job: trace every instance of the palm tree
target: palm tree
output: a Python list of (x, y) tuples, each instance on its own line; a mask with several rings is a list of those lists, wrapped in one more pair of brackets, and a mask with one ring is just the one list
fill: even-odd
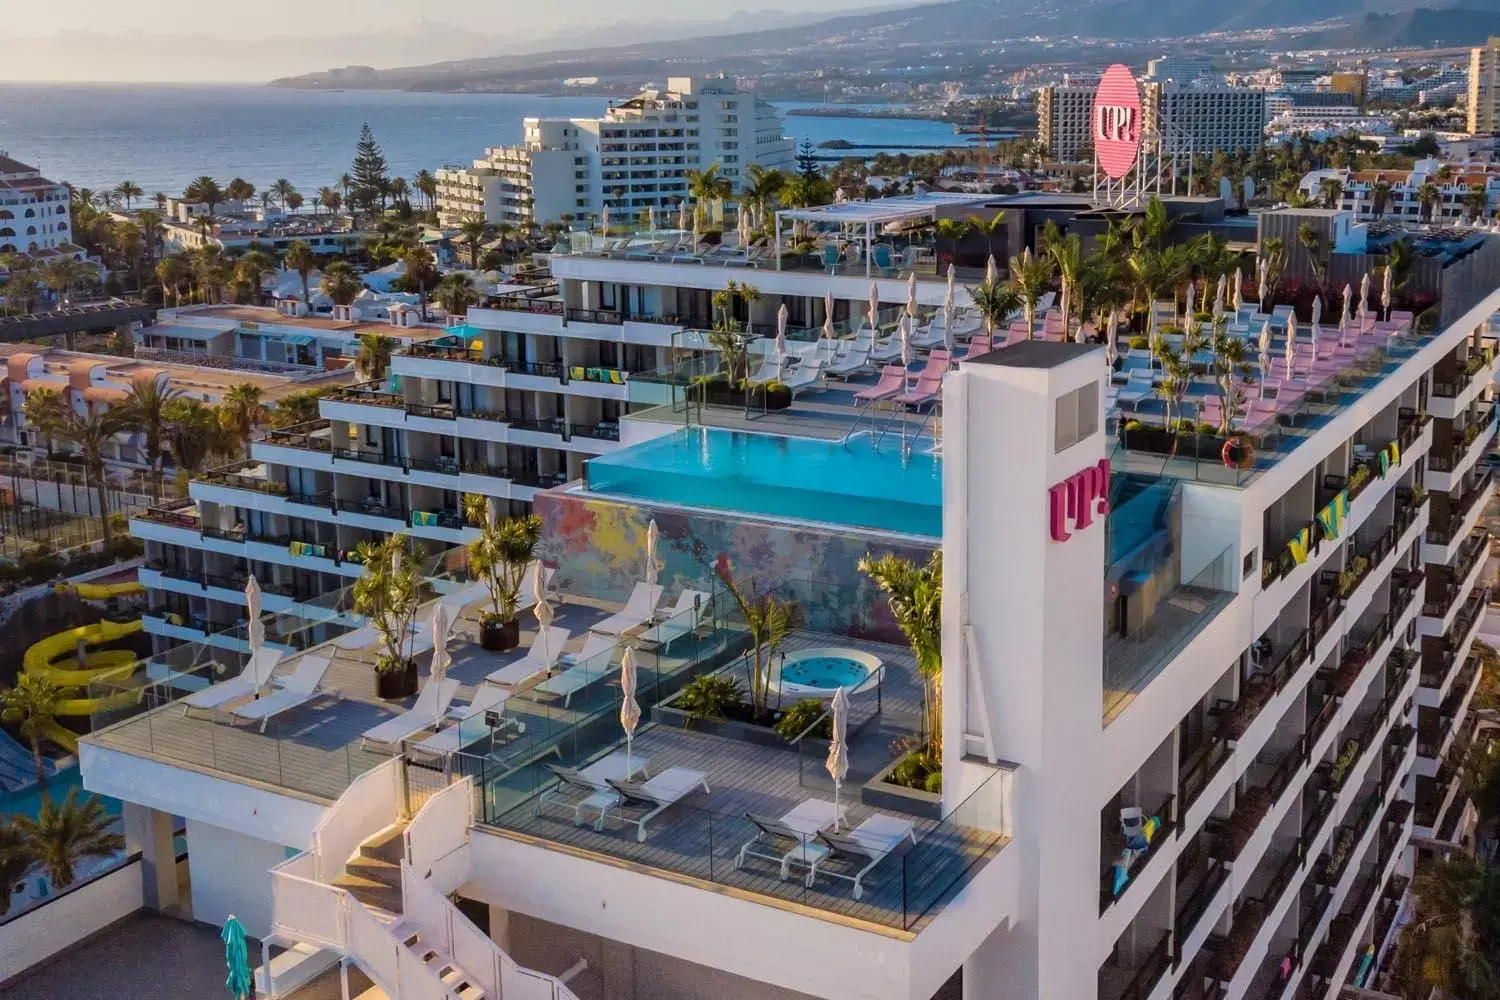
[(995, 238), (1003, 233), (1005, 215), (1004, 211), (997, 211), (993, 217), (987, 220), (978, 215), (971, 215), (967, 221), (969, 227), (983, 236), (985, 240), (988, 254), (992, 256), (995, 252)]
[(786, 176), (778, 170), (767, 168), (760, 164), (751, 164), (746, 171), (746, 178), (740, 193), (740, 200), (753, 215), (755, 224), (762, 229), (765, 225), (767, 213), (773, 209), (777, 198), (786, 184)]
[(293, 213), (299, 212), (304, 203), (304, 196), (295, 190), (286, 196), (286, 207)]
[(1309, 223), (1304, 222), (1299, 225), (1297, 231), (1297, 239), (1299, 244), (1303, 249), (1314, 276), (1319, 285), (1323, 285), (1322, 268), (1322, 239)]
[(144, 434), (144, 456), (157, 474), (158, 491), (160, 482), (163, 437), (167, 422), (166, 412), (169, 405), (183, 394), (181, 390), (150, 375), (133, 380), (125, 406), (129, 410), (133, 426)]
[[(132, 429), (133, 417), (128, 406), (98, 407), (91, 404), (81, 414), (63, 400), (61, 396), (54, 392), (49, 396), (43, 396), (37, 406), (39, 425), (49, 437), (58, 439), (77, 448), (82, 458), (86, 473), (92, 477), (97, 496), (102, 537), (107, 550), (111, 537), (107, 482), (105, 474), (104, 449), (118, 434)], [(42, 393), (50, 390), (40, 389), (32, 392)]]
[(1374, 182), (1371, 187), (1372, 207), (1373, 215), (1377, 218), (1382, 218), (1389, 204), (1392, 184), (1382, 178)]
[(363, 285), (351, 264), (342, 260), (336, 260), (329, 263), (324, 269), (319, 286), (321, 293), (327, 296), (337, 305), (348, 305), (354, 302), (363, 288)]
[(1027, 327), (1027, 340), (1031, 339), (1034, 329), (1035, 312), (1037, 303), (1053, 276), (1052, 264), (1047, 258), (1033, 257), (1027, 252), (1010, 259), (1011, 282), (1021, 299), (1021, 304)]
[(1184, 398), (1191, 382), (1191, 367), (1185, 356), (1168, 346), (1163, 345), (1158, 350), (1163, 369), (1163, 377), (1156, 391), (1162, 396), (1165, 406), (1166, 425), (1170, 430), (1174, 425), (1173, 414)]
[(747, 659), (747, 666), (751, 667), (750, 681), (751, 703), (757, 717), (766, 711), (772, 659), (800, 619), (799, 608), (792, 603), (779, 600), (769, 593), (755, 595), (752, 580), (747, 591), (733, 579), (732, 566), (726, 558), (716, 564), (715, 571), (740, 610), (752, 644), (751, 654)]
[(1475, 947), (1476, 919), (1484, 901), (1492, 905), (1498, 876), (1487, 871), (1477, 859), (1458, 851), (1448, 857), (1421, 865), (1410, 889), (1416, 901), (1413, 918), (1402, 932), (1392, 976), (1405, 997), (1448, 996), (1492, 996), (1495, 974), (1483, 952)]
[(1486, 211), (1488, 207), (1488, 198), (1484, 186), (1476, 184), (1470, 186), (1464, 197), (1464, 209), (1470, 220), (1478, 220)]
[(1425, 221), (1431, 221), (1435, 208), (1440, 204), (1442, 196), (1441, 190), (1437, 184), (1431, 181), (1427, 181), (1420, 186), (1417, 193), (1421, 218)]
[(1318, 183), (1323, 207), (1327, 209), (1337, 209), (1341, 203), (1345, 186), (1340, 179), (1333, 177), (1325, 177)]
[(1049, 220), (1044, 230), (1043, 243), (1045, 251), (1057, 271), (1061, 287), (1065, 336), (1068, 322), (1073, 314), (1079, 314), (1080, 303), (1077, 291), (1078, 276), (1081, 266), (1082, 254), (1080, 237), (1075, 233), (1062, 234), (1056, 224)]
[(227, 390), (218, 409), (220, 420), (226, 430), (231, 431), (244, 446), (246, 459), (250, 457), (250, 442), (254, 428), (266, 422), (268, 415), (267, 409), (263, 401), (261, 388), (248, 383), (239, 383)]
[(418, 244), (408, 248), (403, 257), (405, 268), (405, 283), (419, 298), (419, 314), (422, 321), (427, 322), (427, 306), (429, 293), (436, 282), (438, 274), (432, 254), (425, 246)]
[(231, 265), (218, 246), (210, 244), (196, 248), (192, 253), (189, 263), (201, 300), (207, 302), (219, 302), (221, 298), (221, 290), (229, 278)]
[(125, 849), (125, 837), (113, 831), (114, 821), (96, 794), (80, 802), (78, 796), (79, 788), (73, 787), (60, 805), (47, 795), (43, 796), (37, 817), (21, 814), (13, 816), (11, 821), (57, 889), (65, 888), (74, 882), (76, 865), (83, 860), (109, 857)]
[(942, 555), (940, 551), (931, 554), (927, 562), (919, 567), (911, 561), (889, 553), (878, 558), (866, 555), (859, 560), (858, 570), (872, 579), (885, 595), (892, 614), (915, 656), (924, 694), (924, 733), (929, 741), (925, 751), (930, 758), (941, 761), (942, 711), (941, 693)]
[(217, 183), (211, 176), (203, 175), (193, 180), (184, 190), (183, 198), (189, 202), (206, 204), (208, 208), (208, 214), (212, 215), (217, 205), (224, 200), (223, 192)]
[(482, 215), (474, 214), (464, 219), (459, 226), (461, 236), (465, 239), (471, 268), (477, 268), (478, 264), (480, 243), (484, 241), (489, 232), (489, 223)]
[(701, 230), (708, 204), (713, 201), (720, 201), (731, 196), (733, 189), (732, 183), (727, 179), (719, 175), (719, 166), (716, 162), (701, 170), (687, 170), (685, 176), (689, 196), (693, 199), (694, 237)]
[(353, 184), (353, 177), (347, 172), (340, 175), (336, 183), (342, 193), (343, 199), (347, 202), (349, 198), (349, 193)]
[(466, 274), (455, 272), (442, 276), (435, 289), (434, 298), (449, 316), (461, 316), (466, 314), (468, 308), (478, 302), (480, 298)]
[(970, 293), (972, 302), (983, 318), (987, 333), (992, 335), (1022, 304), (1020, 293), (1008, 284), (994, 283), (986, 281), (972, 288)]
[(115, 187), (115, 194), (124, 201), (127, 211), (131, 208), (134, 198), (141, 197), (144, 193), (143, 189), (132, 180), (123, 180)]
[(389, 368), (393, 347), (392, 339), (376, 333), (359, 334), (359, 346), (355, 361), (356, 369), (365, 380), (370, 381), (382, 379)]
[(324, 390), (316, 389), (308, 389), (285, 394), (279, 398), (270, 413), (269, 423), (272, 428), (283, 428), (296, 425), (317, 419), (319, 415), (318, 399), (323, 395)]
[(93, 276), (96, 272), (91, 265), (84, 264), (68, 256), (51, 259), (40, 268), (40, 276), (42, 281), (54, 294), (59, 301), (65, 303), (75, 286), (87, 276)]
[(254, 185), (239, 177), (235, 177), (225, 186), (224, 193), (226, 200), (244, 203), (255, 197), (256, 192)]
[(409, 210), (410, 206), (408, 198), (410, 187), (405, 178), (397, 176), (391, 180), (388, 187), (388, 191), (396, 205)]
[(0, 719), (9, 724), (16, 725), (21, 736), (27, 741), (31, 751), (38, 783), (45, 785), (46, 777), (41, 750), (41, 739), (53, 724), (62, 695), (61, 689), (48, 680), (38, 675), (22, 672), (17, 677), (15, 686), (0, 691)]
[(318, 191), (317, 203), (324, 208), (331, 214), (337, 214), (342, 206), (342, 197), (336, 189), (325, 186)]
[(309, 244), (301, 240), (295, 240), (288, 245), (283, 258), (283, 265), (288, 269), (296, 271), (300, 277), (304, 295), (304, 303), (311, 312), (309, 278), (311, 273), (317, 267), (316, 256)]
[(46, 441), (50, 452), (52, 439), (57, 429), (57, 416), (66, 406), (58, 390), (45, 386), (32, 389), (23, 396), (22, 414), (26, 424), (39, 436), (33, 444)]
[(1245, 364), (1246, 342), (1240, 338), (1227, 334), (1227, 317), (1216, 322), (1210, 344), (1213, 357), (1211, 372), (1215, 379), (1221, 402), (1222, 421), (1219, 432), (1226, 435), (1232, 432), (1232, 421), (1241, 404), (1248, 370)]
[(270, 255), (260, 250), (249, 250), (238, 259), (235, 264), (236, 283), (248, 289), (252, 303), (259, 303), (263, 291), (264, 277), (276, 273), (276, 265)]
[(0, 918), (8, 912), (12, 896), (11, 888), (29, 872), (36, 859), (35, 854), (30, 843), (7, 817), (0, 816)]
[(290, 196), (296, 193), (296, 189), (287, 178), (279, 178), (272, 183), (269, 190), (279, 203), (283, 211), (287, 211), (287, 201)]
[(412, 187), (422, 196), (429, 210), (434, 207), (437, 185), (434, 175), (424, 167), (416, 173), (412, 180)]
[(154, 271), (156, 279), (161, 285), (163, 296), (163, 305), (165, 306), (168, 293), (172, 293), (174, 305), (181, 305), (181, 286), (188, 278), (188, 271), (181, 258), (173, 256), (165, 258), (157, 262)]
[(215, 408), (195, 399), (184, 397), (172, 401), (163, 411), (167, 422), (165, 436), (180, 474), (201, 472), (212, 455), (232, 455), (238, 452), (241, 443), (224, 426)]

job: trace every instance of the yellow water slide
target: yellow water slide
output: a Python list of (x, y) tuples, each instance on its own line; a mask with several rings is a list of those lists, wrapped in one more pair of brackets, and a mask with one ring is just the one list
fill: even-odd
[(58, 592), (74, 591), (81, 600), (102, 601), (121, 596), (131, 596), (146, 593), (146, 588), (137, 581), (104, 584), (78, 583), (79, 584), (61, 583), (54, 586)]
[[(95, 682), (127, 679), (135, 669), (138, 657), (130, 650), (102, 650), (87, 654), (83, 668), (77, 666), (76, 653), (80, 639), (87, 646), (101, 645), (141, 631), (142, 623), (138, 621), (123, 623), (105, 621), (92, 625), (76, 627), (44, 638), (30, 647), (23, 656), (23, 670), (28, 674), (43, 678), (62, 688), (86, 688)], [(61, 716), (89, 716), (97, 712), (121, 709), (139, 701), (143, 688), (95, 697), (72, 697), (59, 700), (55, 712)], [(54, 722), (48, 729), (48, 737), (72, 752), (77, 750), (77, 734)]]

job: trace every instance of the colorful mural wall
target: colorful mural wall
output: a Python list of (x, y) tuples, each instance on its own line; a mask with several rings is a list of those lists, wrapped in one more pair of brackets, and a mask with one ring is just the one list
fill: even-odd
[(564, 591), (603, 600), (624, 601), (643, 574), (643, 556), (647, 527), (654, 517), (659, 533), (660, 580), (670, 601), (683, 587), (715, 592), (715, 566), (728, 561), (736, 581), (753, 580), (758, 591), (779, 587), (801, 606), (809, 629), (882, 641), (902, 642), (882, 594), (856, 568), (862, 555), (892, 553), (923, 563), (937, 545), (887, 540), (875, 533), (845, 532), (603, 498), (579, 492), (550, 491), (537, 494), (533, 509), (543, 520), (542, 561), (557, 568), (554, 583)]

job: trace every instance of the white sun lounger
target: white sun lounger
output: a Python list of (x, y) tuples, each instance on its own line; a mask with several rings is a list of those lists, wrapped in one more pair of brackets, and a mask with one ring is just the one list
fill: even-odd
[(546, 695), (563, 698), (564, 707), (568, 707), (572, 695), (596, 681), (613, 674), (620, 668), (618, 662), (612, 657), (603, 664), (580, 659), (579, 663), (549, 677), (533, 688), (531, 693), (535, 695)]
[(221, 708), (233, 701), (252, 696), (269, 682), (270, 675), (284, 655), (280, 650), (262, 647), (247, 663), (237, 676), (197, 692), (183, 699), (184, 715), (191, 709), (210, 710)]
[(381, 723), (362, 733), (362, 742), (388, 746), (399, 746), (402, 741), (426, 729), (436, 729), (461, 684), (455, 678), (445, 678), (436, 684), (430, 679), (422, 688), (412, 708)]
[[(706, 772), (678, 766), (674, 766), (644, 782), (609, 780), (609, 784), (618, 797), (615, 806), (602, 809), (595, 825), (596, 831), (602, 831), (606, 819), (612, 811), (626, 823), (637, 826), (637, 840), (643, 842), (647, 836), (646, 823), (699, 787), (706, 793), (710, 792)], [(637, 819), (624, 816), (624, 810), (631, 807), (645, 808), (646, 812)]]
[[(491, 684), (481, 684), (473, 697), (467, 705), (449, 710), (448, 717), (453, 723), (414, 745), (414, 749), (432, 754), (445, 755), (458, 752), (482, 731), (474, 725), (467, 725), (472, 719), (481, 718), (488, 711), (502, 711), (512, 692)], [(503, 725), (514, 720), (503, 720)], [(465, 741), (464, 736), (472, 737)]]
[(868, 818), (857, 827), (847, 833), (836, 833), (826, 830), (819, 831), (817, 835), (822, 848), (821, 857), (815, 856), (812, 848), (808, 848), (809, 871), (806, 882), (807, 887), (812, 887), (822, 866), (830, 859), (848, 858), (867, 862), (852, 876), (822, 868), (822, 874), (854, 882), (853, 896), (857, 901), (863, 894), (862, 879), (908, 838), (915, 844), (914, 824), (910, 821), (887, 815), (878, 814)]
[(784, 386), (791, 391), (794, 399), (798, 391), (816, 386), (821, 386), (824, 381), (824, 363), (822, 359), (816, 358), (802, 362), (787, 375), (782, 381)]
[(620, 640), (616, 637), (591, 633), (586, 637), (583, 647), (576, 653), (565, 653), (559, 658), (562, 663), (569, 666), (590, 660), (608, 650), (619, 648)]
[(712, 601), (708, 594), (686, 588), (679, 596), (676, 605), (660, 613), (661, 621), (642, 634), (641, 638), (648, 642), (653, 642), (660, 646), (664, 646), (682, 636), (696, 631), (707, 617), (712, 617)]
[(661, 598), (663, 588), (659, 585), (651, 585), (641, 582), (636, 584), (623, 609), (619, 612), (592, 626), (590, 631), (603, 635), (619, 635), (628, 630), (650, 621), (654, 615), (654, 611)]
[(847, 354), (834, 360), (825, 370), (825, 374), (844, 379), (863, 371), (868, 367), (870, 359), (870, 347), (867, 343), (851, 348)]
[(523, 657), (488, 674), (485, 680), (490, 683), (514, 690), (538, 675), (547, 673), (555, 664), (561, 654), (563, 646), (571, 636), (569, 630), (552, 626), (544, 637), (540, 632)]
[(232, 710), (231, 714), (235, 719), (261, 722), (260, 731), (264, 732), (271, 718), (280, 713), (308, 702), (318, 695), (318, 687), (331, 662), (328, 658), (303, 655), (299, 660), (295, 671), (284, 680), (282, 688), (270, 695)]

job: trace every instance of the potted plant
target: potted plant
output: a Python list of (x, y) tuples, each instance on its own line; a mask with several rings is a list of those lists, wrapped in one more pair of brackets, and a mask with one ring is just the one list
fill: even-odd
[(747, 656), (747, 665), (750, 669), (750, 700), (752, 721), (760, 721), (769, 717), (768, 699), (773, 658), (800, 619), (800, 609), (794, 604), (780, 600), (770, 594), (754, 595), (752, 586), (749, 592), (743, 591), (733, 577), (732, 567), (726, 559), (717, 565), (716, 572), (742, 613), (751, 641), (751, 649)]
[(379, 635), (383, 648), (375, 663), (377, 696), (383, 699), (401, 699), (416, 693), (418, 679), (416, 662), (407, 653), (418, 605), (422, 580), (415, 561), (407, 550), (407, 534), (398, 532), (378, 543), (361, 542), (356, 551), (365, 569), (353, 588), (354, 610), (367, 620)]
[(471, 573), (485, 583), (491, 607), (481, 614), (481, 647), (490, 651), (503, 651), (515, 648), (519, 643), (520, 630), (517, 616), (519, 597), (525, 573), (532, 560), (541, 533), (541, 520), (536, 514), (500, 520), (491, 516), (488, 498), (477, 494), (468, 494), (462, 499), (466, 519), (480, 530), (480, 535), (467, 546)]

